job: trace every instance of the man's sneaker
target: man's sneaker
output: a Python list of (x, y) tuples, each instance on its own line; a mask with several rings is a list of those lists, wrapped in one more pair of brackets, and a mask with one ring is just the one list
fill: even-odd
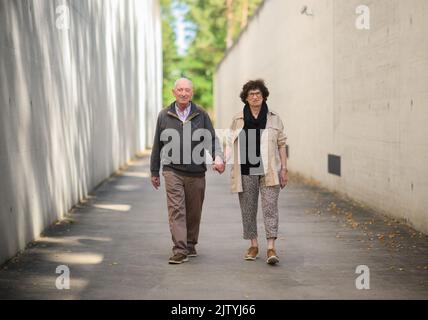
[(256, 259), (258, 255), (258, 247), (250, 247), (247, 251), (245, 256), (244, 259), (247, 260), (252, 261), (256, 260)]
[(187, 262), (188, 260), (187, 256), (181, 253), (176, 253), (178, 254), (175, 254), (171, 257), (169, 259), (169, 264), (180, 264), (184, 262)]
[(267, 260), (266, 262), (271, 265), (274, 265), (278, 263), (279, 261), (279, 259), (274, 249), (268, 249), (267, 254)]
[(198, 256), (197, 252), (195, 248), (191, 248), (189, 249), (188, 250), (188, 257), (196, 257)]

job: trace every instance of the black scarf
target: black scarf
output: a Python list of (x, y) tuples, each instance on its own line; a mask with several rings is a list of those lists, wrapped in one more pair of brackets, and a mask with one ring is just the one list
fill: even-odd
[(244, 115), (245, 129), (264, 129), (266, 128), (268, 109), (266, 102), (263, 102), (261, 109), (257, 118), (256, 118), (252, 115), (251, 110), (248, 104), (245, 105), (244, 110)]
[[(241, 175), (250, 175), (250, 168), (258, 168), (258, 172), (263, 172), (263, 169), (261, 161), (255, 164), (250, 163), (249, 158), (249, 153), (251, 148), (251, 152), (255, 151), (257, 157), (260, 157), (261, 131), (266, 128), (267, 119), (268, 111), (268, 106), (264, 101), (262, 106), (257, 119), (252, 115), (251, 110), (248, 104), (246, 104), (243, 111), (244, 115), (244, 124), (243, 133), (244, 135), (240, 136), (241, 142), (241, 148), (246, 148), (243, 150), (241, 149), (241, 159), (246, 160), (241, 165)], [(256, 129), (256, 141), (249, 141), (249, 136), (248, 131)], [(255, 146), (255, 150), (253, 149)]]

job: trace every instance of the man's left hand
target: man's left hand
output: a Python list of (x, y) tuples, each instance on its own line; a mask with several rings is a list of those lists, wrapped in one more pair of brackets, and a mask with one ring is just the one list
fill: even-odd
[(225, 165), (223, 159), (221, 157), (217, 156), (215, 159), (213, 167), (214, 170), (219, 172), (219, 174), (222, 174), (225, 170)]

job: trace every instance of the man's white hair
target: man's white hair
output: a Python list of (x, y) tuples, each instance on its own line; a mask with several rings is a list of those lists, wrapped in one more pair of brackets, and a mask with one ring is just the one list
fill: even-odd
[(174, 85), (174, 89), (178, 88), (177, 87), (179, 82), (184, 81), (185, 81), (189, 82), (193, 90), (193, 83), (190, 79), (186, 78), (182, 77), (184, 78), (181, 78), (175, 81)]

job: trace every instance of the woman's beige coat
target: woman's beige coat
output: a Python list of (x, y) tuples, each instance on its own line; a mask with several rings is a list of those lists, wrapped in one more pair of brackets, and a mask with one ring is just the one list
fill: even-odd
[[(279, 155), (279, 148), (285, 148), (287, 138), (284, 132), (284, 126), (282, 121), (278, 114), (275, 111), (269, 110), (267, 117), (266, 129), (263, 132), (261, 136), (261, 149), (260, 147), (262, 161), (264, 165), (264, 169), (266, 186), (275, 186), (280, 184), (279, 179), (280, 162)], [(244, 126), (244, 115), (242, 110), (241, 112), (234, 116), (227, 142), (227, 159), (233, 159), (231, 175), (231, 189), (233, 193), (238, 193), (242, 192), (241, 166), (239, 139), (238, 138), (240, 133)]]

